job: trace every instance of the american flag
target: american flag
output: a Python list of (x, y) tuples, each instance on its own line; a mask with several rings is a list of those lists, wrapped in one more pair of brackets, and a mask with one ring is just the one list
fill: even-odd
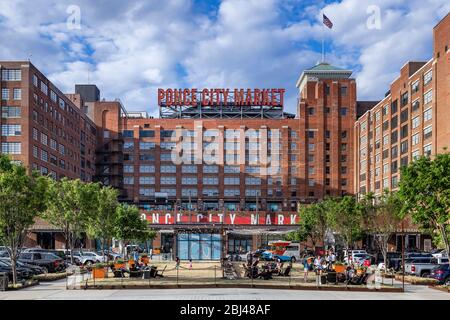
[(328, 28), (332, 29), (333, 25), (333, 24), (329, 18), (324, 14), (323, 15), (323, 24), (327, 26)]

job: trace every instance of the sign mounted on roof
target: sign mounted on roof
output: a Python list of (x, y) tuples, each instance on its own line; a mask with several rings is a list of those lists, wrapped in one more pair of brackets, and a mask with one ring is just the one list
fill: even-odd
[(158, 106), (199, 106), (197, 105), (205, 106), (231, 105), (238, 106), (283, 106), (285, 89), (274, 88), (270, 89), (244, 89), (240, 88), (232, 89), (215, 88), (211, 89), (206, 88), (201, 90), (194, 88), (190, 89), (158, 89)]

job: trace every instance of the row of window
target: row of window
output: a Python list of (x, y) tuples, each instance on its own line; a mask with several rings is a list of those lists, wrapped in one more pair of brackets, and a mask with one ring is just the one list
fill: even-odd
[(21, 100), (22, 98), (22, 90), (19, 88), (13, 88), (12, 91), (12, 96), (11, 98), (10, 92), (11, 90), (7, 88), (2, 88), (2, 100), (7, 101), (12, 99), (13, 100)]
[[(139, 184), (143, 185), (150, 184), (155, 184), (155, 176), (139, 176)], [(182, 185), (194, 185), (198, 184), (198, 178), (194, 176), (187, 176), (182, 178)], [(219, 177), (202, 177), (203, 184), (208, 185), (219, 185)], [(224, 185), (240, 185), (240, 177), (224, 177)], [(245, 185), (261, 185), (261, 177), (245, 177)], [(164, 176), (160, 177), (160, 184), (176, 184), (176, 176)], [(281, 178), (275, 178), (276, 182), (272, 177), (268, 177), (268, 185), (274, 185), (274, 181), (277, 186), (281, 186)], [(129, 185), (134, 184), (134, 176), (124, 176), (124, 184)], [(291, 178), (290, 183), (292, 185), (297, 185), (297, 178)]]

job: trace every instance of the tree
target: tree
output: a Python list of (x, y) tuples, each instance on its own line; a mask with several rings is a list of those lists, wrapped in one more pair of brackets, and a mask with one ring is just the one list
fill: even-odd
[(81, 237), (82, 233), (87, 231), (88, 223), (90, 217), (96, 209), (96, 190), (98, 186), (92, 183), (84, 183), (78, 179), (76, 180), (70, 180), (65, 177), (59, 181), (54, 181), (49, 186), (48, 190), (49, 196), (48, 207), (46, 211), (42, 213), (42, 218), (61, 230), (66, 242), (66, 249), (69, 248), (71, 253), (71, 263), (73, 263), (73, 250), (77, 239)]
[(135, 240), (140, 241), (146, 241), (155, 238), (156, 234), (154, 230), (148, 228), (148, 224), (147, 221), (143, 220), (140, 215), (139, 210), (136, 206), (124, 203), (120, 203), (116, 209), (115, 234), (115, 238), (125, 241), (131, 241)]
[(301, 206), (299, 209), (299, 216), (300, 220), (299, 225), (299, 229), (290, 235), (293, 239), (301, 241), (306, 241), (310, 239), (315, 251), (317, 243), (324, 243), (325, 235), (328, 228), (328, 217), (327, 212), (328, 200), (324, 200), (319, 202), (308, 205)]
[(373, 234), (375, 241), (383, 256), (385, 266), (387, 266), (387, 261), (388, 243), (389, 239), (394, 232), (397, 231), (402, 219), (401, 216), (402, 202), (398, 194), (385, 189), (383, 193), (378, 199), (372, 193), (368, 193), (361, 201), (362, 208), (361, 209), (365, 211), (365, 218), (367, 230)]
[(449, 249), (450, 239), (450, 153), (445, 153), (436, 155), (433, 160), (427, 157), (422, 157), (412, 162), (408, 166), (401, 168), (401, 177), (399, 185), (399, 193), (404, 205), (402, 211), (402, 215), (410, 214), (414, 223), (418, 224), (425, 229), (431, 229), (435, 242), (441, 240), (448, 255), (450, 248)]
[(93, 214), (89, 215), (88, 226), (88, 235), (100, 239), (103, 257), (104, 255), (104, 250), (105, 246), (108, 246), (115, 234), (115, 229), (118, 201), (117, 199), (118, 195), (118, 191), (110, 187), (104, 187), (97, 184), (93, 184), (92, 189), (95, 206)]
[(355, 197), (349, 196), (345, 196), (340, 199), (330, 199), (327, 208), (328, 216), (328, 220), (334, 231), (340, 235), (344, 241), (348, 254), (348, 249), (354, 246), (354, 242), (362, 238), (363, 230), (363, 210), (361, 210), (361, 206), (358, 202)]
[(16, 267), (18, 258), (28, 229), (33, 225), (35, 217), (46, 208), (46, 204), (47, 194), (46, 189), (50, 178), (41, 176), (35, 171), (29, 176), (25, 167), (11, 163), (8, 157), (4, 155), (0, 155), (0, 237), (4, 246), (6, 247), (11, 260), (13, 275), (13, 284), (16, 285), (17, 279), (17, 271)]

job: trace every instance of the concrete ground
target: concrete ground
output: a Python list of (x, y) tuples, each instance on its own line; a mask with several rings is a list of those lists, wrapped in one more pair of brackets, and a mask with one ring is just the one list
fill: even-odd
[(65, 290), (66, 280), (59, 280), (54, 282), (42, 283), (40, 285), (16, 291), (0, 292), (0, 300), (261, 300), (265, 299), (270, 300), (349, 300), (362, 300), (360, 299), (378, 300), (450, 300), (450, 294), (436, 290), (423, 286), (405, 285), (406, 289), (405, 293), (358, 292), (322, 291), (260, 289), (217, 288), (211, 289), (147, 289), (113, 290)]

